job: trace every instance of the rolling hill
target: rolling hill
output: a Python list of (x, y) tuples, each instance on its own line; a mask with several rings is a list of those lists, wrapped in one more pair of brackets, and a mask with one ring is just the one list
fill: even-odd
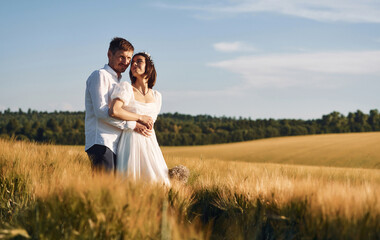
[(237, 143), (197, 146), (175, 147), (162, 147), (165, 157), (175, 157), (209, 159), (217, 159), (231, 161), (239, 161), (263, 163), (274, 163), (303, 165), (324, 166), (361, 168), (373, 168), (380, 169), (380, 132), (363, 133), (332, 134), (271, 138)]

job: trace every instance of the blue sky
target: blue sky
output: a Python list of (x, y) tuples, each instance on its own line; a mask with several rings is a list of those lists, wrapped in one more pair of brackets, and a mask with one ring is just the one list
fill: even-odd
[[(336, 111), (346, 114), (358, 110), (368, 113), (370, 109), (380, 109), (380, 1), (368, 0), (338, 0), (334, 1), (320, 0), (307, 1), (293, 0), (271, 1), (237, 0), (150, 1), (146, 0), (134, 1), (15, 1), (3, 1), (0, 10), (0, 109), (24, 110), (31, 109), (46, 111), (62, 110), (84, 111), (85, 81), (91, 72), (102, 67), (107, 61), (106, 55), (109, 42), (115, 36), (124, 37), (133, 43), (136, 51), (147, 51), (152, 55), (158, 74), (156, 87), (163, 95), (163, 112), (176, 112), (190, 114), (208, 114), (214, 116), (229, 116), (259, 118), (293, 118), (312, 119)], [(129, 81), (127, 73), (122, 80)]]

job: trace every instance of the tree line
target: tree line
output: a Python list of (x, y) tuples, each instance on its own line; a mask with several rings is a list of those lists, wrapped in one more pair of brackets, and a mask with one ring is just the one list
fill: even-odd
[[(273, 137), (331, 133), (365, 132), (374, 131), (380, 131), (380, 115), (378, 109), (373, 109), (367, 114), (359, 110), (355, 112), (346, 114), (347, 116), (335, 111), (329, 114), (323, 116), (319, 119), (306, 120), (294, 119), (259, 119), (253, 120), (249, 118), (222, 117), (218, 117), (207, 115), (198, 115), (194, 116), (190, 115), (175, 113), (168, 113), (160, 114), (155, 124), (155, 129), (157, 138), (160, 145), (164, 146), (199, 145), (236, 142)], [(29, 109), (27, 112), (21, 110), (13, 112), (9, 109), (0, 112), (0, 138), (14, 138), (20, 140), (26, 140), (40, 142), (48, 142), (56, 144), (71, 145), (84, 145), (85, 141), (84, 128), (84, 124), (85, 112), (80, 111), (76, 112), (62, 111), (58, 112), (41, 112)]]

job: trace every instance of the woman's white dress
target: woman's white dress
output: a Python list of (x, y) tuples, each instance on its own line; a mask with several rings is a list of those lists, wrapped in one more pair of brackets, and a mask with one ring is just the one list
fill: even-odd
[[(146, 137), (130, 129), (128, 129), (123, 131), (119, 141), (117, 153), (117, 162), (116, 167), (118, 171), (134, 179), (140, 179), (144, 181), (161, 182), (167, 185), (170, 185), (170, 181), (168, 175), (168, 169), (162, 153), (158, 144), (154, 129), (153, 128), (151, 136)], [(143, 103), (135, 100), (132, 85), (127, 82), (123, 82), (115, 86), (115, 87), (110, 99), (120, 98), (124, 103), (123, 108), (127, 111), (143, 115), (147, 115), (152, 117), (154, 122), (156, 121), (158, 113), (160, 112), (162, 101), (161, 95), (157, 90), (152, 90), (155, 100), (153, 103)]]

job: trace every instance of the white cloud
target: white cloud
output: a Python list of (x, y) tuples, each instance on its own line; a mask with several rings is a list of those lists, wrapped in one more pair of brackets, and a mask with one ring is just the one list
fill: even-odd
[(209, 97), (230, 96), (234, 96), (239, 95), (239, 89), (232, 87), (231, 87), (227, 89), (217, 90), (178, 90), (172, 91), (168, 90), (162, 92), (165, 97), (171, 99), (169, 98), (175, 99), (179, 97), (184, 98), (188, 97), (191, 98), (197, 98), (206, 96)]
[(329, 52), (307, 53), (271, 55), (251, 56), (247, 56), (225, 61), (210, 63), (207, 65), (224, 69), (237, 74), (241, 75), (248, 84), (258, 87), (283, 87), (307, 85), (312, 86), (335, 87), (347, 80), (362, 79), (369, 76), (375, 76), (380, 77), (380, 51), (364, 51), (360, 52)]
[(218, 51), (225, 52), (235, 52), (250, 51), (254, 51), (255, 49), (251, 46), (243, 42), (237, 41), (233, 42), (221, 42), (213, 44), (214, 49)]
[(56, 102), (48, 104), (48, 110), (55, 111), (53, 110), (62, 111), (82, 111), (84, 110), (78, 107), (74, 107), (72, 104), (65, 102)]
[(61, 103), (61, 107), (63, 111), (74, 111), (75, 108), (71, 105), (73, 104), (67, 103)]
[(294, 16), (321, 21), (334, 21), (357, 22), (369, 22), (380, 23), (380, 2), (372, 0), (337, 0), (333, 1), (329, 0), (237, 0), (231, 1), (227, 0), (220, 1), (216, 4), (214, 1), (202, 2), (202, 5), (182, 6), (170, 4), (171, 5), (160, 4), (159, 6), (163, 7), (197, 11), (224, 15), (228, 13), (237, 14), (244, 13), (271, 12)]

